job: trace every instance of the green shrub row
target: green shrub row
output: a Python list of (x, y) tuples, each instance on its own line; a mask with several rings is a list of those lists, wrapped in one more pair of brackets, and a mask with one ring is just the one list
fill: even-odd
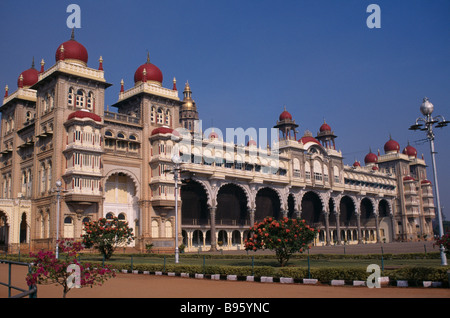
[[(343, 280), (349, 283), (355, 280), (366, 281), (371, 272), (367, 272), (365, 267), (349, 267), (343, 268), (339, 267), (321, 268), (310, 269), (297, 267), (284, 267), (256, 266), (252, 267), (246, 266), (221, 266), (219, 265), (213, 266), (170, 264), (165, 265), (159, 264), (135, 264), (132, 269), (130, 263), (114, 263), (109, 266), (119, 271), (126, 270), (134, 270), (141, 273), (147, 271), (151, 273), (160, 272), (166, 273), (171, 272), (179, 274), (182, 273), (187, 273), (191, 275), (198, 274), (212, 275), (219, 274), (223, 276), (232, 275), (236, 275), (240, 277), (252, 276), (259, 277), (265, 276), (274, 278), (287, 277), (299, 280), (306, 278), (311, 278), (316, 279), (321, 283), (327, 284), (334, 280)], [(423, 281), (443, 282), (444, 286), (448, 286), (448, 267), (439, 268), (427, 267), (404, 267), (399, 269), (385, 270), (381, 275), (389, 277), (390, 282), (394, 282), (398, 280), (407, 280), (410, 286), (422, 286)], [(102, 266), (101, 262), (95, 263), (90, 262), (94, 266)]]
[[(385, 259), (440, 259), (440, 252), (431, 252), (429, 253), (416, 253), (394, 254), (389, 253), (379, 254), (302, 254), (295, 254), (291, 256), (291, 259), (307, 259), (308, 257), (312, 260), (319, 260), (326, 259), (330, 260), (337, 259), (381, 259), (382, 256)], [(252, 257), (255, 259), (276, 259), (274, 254), (263, 254), (265, 255), (251, 253), (245, 254), (193, 254), (181, 254), (181, 258), (192, 259), (202, 258), (209, 259), (247, 259)], [(120, 254), (118, 253), (114, 255), (118, 257), (122, 256), (127, 257), (133, 256), (134, 257), (154, 257), (165, 258), (174, 257), (174, 254), (157, 254), (153, 253), (145, 254)], [(93, 254), (84, 254), (88, 256)]]

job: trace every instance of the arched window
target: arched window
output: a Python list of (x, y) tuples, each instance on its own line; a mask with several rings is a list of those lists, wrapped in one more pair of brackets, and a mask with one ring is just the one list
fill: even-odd
[(170, 221), (166, 220), (165, 225), (165, 237), (168, 238), (172, 237), (172, 223)]
[(52, 183), (52, 163), (50, 160), (47, 164), (47, 191), (50, 191)]
[(328, 168), (325, 164), (323, 167), (324, 173), (324, 182), (329, 182), (329, 177)]
[(311, 171), (309, 162), (307, 162), (309, 161), (305, 162), (305, 178), (306, 180), (310, 180), (311, 178)]
[(156, 111), (155, 107), (152, 107), (151, 110), (151, 118), (150, 118), (152, 123), (155, 123), (156, 121)]
[(136, 135), (130, 135), (129, 140), (130, 140), (128, 148), (131, 151), (138, 151), (140, 145), (139, 144), (137, 141), (137, 139)]
[(155, 220), (153, 220), (152, 223), (152, 238), (158, 238), (159, 236), (159, 225), (157, 221)]
[(110, 131), (109, 130), (105, 132), (105, 146), (109, 148), (114, 148), (115, 145), (114, 134)]
[(108, 212), (106, 215), (106, 219), (113, 219), (114, 218), (114, 214), (112, 212)]
[(296, 177), (300, 177), (300, 162), (298, 158), (294, 158), (293, 161), (293, 176)]
[(76, 97), (76, 107), (80, 108), (84, 108), (85, 102), (85, 96), (83, 90), (79, 89), (77, 92)]
[(322, 167), (321, 162), (317, 160), (314, 160), (314, 167), (313, 165), (314, 173), (314, 179), (321, 182), (323, 180)]
[(127, 142), (125, 140), (126, 136), (122, 133), (121, 132), (117, 134), (117, 138), (119, 139), (117, 143), (117, 146), (119, 150), (125, 150), (127, 147)]
[(54, 91), (51, 91), (51, 92), (47, 94), (47, 104), (48, 102), (47, 110), (52, 110), (54, 107)]
[(171, 121), (171, 115), (170, 110), (167, 110), (165, 116), (165, 123), (166, 125), (170, 125)]
[(48, 111), (49, 109), (49, 94), (46, 94), (43, 100), (43, 105), (44, 113)]
[(92, 92), (89, 92), (87, 98), (87, 108), (91, 110), (93, 109), (94, 103), (94, 96)]
[(121, 220), (125, 221), (126, 219), (126, 215), (123, 213), (121, 213), (118, 215), (118, 219)]
[(40, 191), (41, 193), (45, 191), (46, 189), (46, 185), (47, 175), (46, 177), (47, 169), (46, 171), (44, 163), (41, 164), (40, 175)]
[(163, 124), (163, 110), (160, 108), (158, 108), (157, 113), (157, 123), (159, 124)]
[(336, 166), (333, 167), (334, 181), (336, 183), (340, 183), (340, 181), (339, 168)]
[(74, 226), (72, 217), (68, 216), (64, 218), (64, 237), (67, 238), (74, 238)]
[(74, 90), (71, 86), (71, 88), (69, 88), (68, 97), (68, 105), (70, 106), (74, 106)]

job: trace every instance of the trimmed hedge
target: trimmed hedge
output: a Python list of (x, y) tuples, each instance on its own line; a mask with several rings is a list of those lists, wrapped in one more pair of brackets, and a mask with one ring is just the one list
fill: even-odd
[[(342, 280), (349, 282), (356, 280), (360, 280), (365, 281), (371, 273), (367, 272), (365, 267), (349, 267), (343, 268), (339, 267), (319, 268), (310, 269), (309, 274), (307, 268), (293, 267), (286, 267), (254, 266), (253, 268), (248, 266), (210, 266), (192, 265), (170, 264), (166, 265), (156, 264), (135, 264), (132, 269), (141, 273), (147, 271), (151, 273), (160, 272), (188, 273), (191, 277), (195, 274), (203, 274), (207, 275), (220, 274), (221, 276), (236, 275), (239, 277), (251, 276), (260, 277), (264, 276), (273, 277), (277, 279), (281, 277), (289, 277), (297, 280), (305, 278), (312, 278), (317, 279), (320, 283), (327, 284), (334, 280)], [(448, 285), (448, 273), (449, 267), (436, 268), (428, 267), (404, 267), (397, 269), (384, 271), (381, 276), (388, 276), (391, 282), (398, 280), (407, 280), (410, 286), (422, 286), (423, 281), (441, 282), (445, 285)], [(109, 265), (113, 268), (119, 271), (124, 270), (131, 270), (130, 263), (115, 263)], [(94, 266), (101, 266), (101, 263), (89, 262)]]
[(410, 286), (422, 286), (422, 281), (429, 281), (447, 283), (447, 287), (449, 283), (448, 279), (449, 279), (447, 272), (450, 271), (450, 269), (447, 265), (447, 267), (438, 268), (422, 267), (405, 267), (389, 271), (389, 275), (390, 279), (395, 280), (407, 280)]

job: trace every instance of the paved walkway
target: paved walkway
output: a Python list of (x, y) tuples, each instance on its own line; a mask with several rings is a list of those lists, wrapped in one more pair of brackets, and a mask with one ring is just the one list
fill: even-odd
[[(322, 285), (314, 286), (299, 284), (290, 284), (232, 281), (217, 281), (206, 279), (188, 278), (135, 274), (125, 274), (119, 273), (116, 277), (106, 281), (104, 285), (91, 288), (72, 289), (69, 293), (67, 298), (182, 298), (191, 299), (212, 298), (217, 299), (228, 298), (238, 298), (243, 300), (251, 298), (280, 299), (305, 298), (450, 298), (450, 288), (416, 288), (386, 287), (376, 288), (345, 286), (336, 286)], [(38, 298), (61, 298), (63, 289), (59, 286), (47, 285), (38, 285)], [(24, 279), (27, 269), (21, 266), (13, 268), (12, 284), (23, 288), (26, 286)], [(0, 263), (0, 281), (6, 281), (7, 265)], [(7, 297), (7, 288), (0, 286), (0, 298)]]

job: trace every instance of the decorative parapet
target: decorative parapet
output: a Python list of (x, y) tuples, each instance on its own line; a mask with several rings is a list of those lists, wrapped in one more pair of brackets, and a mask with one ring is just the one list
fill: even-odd
[(144, 82), (130, 89), (119, 94), (119, 101), (121, 101), (135, 95), (142, 93), (146, 93), (160, 96), (176, 100), (180, 100), (178, 96), (178, 91), (173, 90), (156, 85)]
[(37, 98), (36, 97), (36, 90), (31, 89), (27, 88), (19, 88), (19, 89), (10, 95), (3, 99), (3, 105), (7, 104), (10, 101), (16, 98), (30, 101), (35, 102), (36, 102)]
[(92, 69), (82, 65), (72, 63), (68, 63), (63, 60), (59, 61), (53, 66), (44, 72), (39, 75), (39, 82), (52, 74), (59, 71), (60, 72), (66, 73), (82, 77), (96, 80), (102, 82), (106, 82), (104, 76), (104, 71)]

